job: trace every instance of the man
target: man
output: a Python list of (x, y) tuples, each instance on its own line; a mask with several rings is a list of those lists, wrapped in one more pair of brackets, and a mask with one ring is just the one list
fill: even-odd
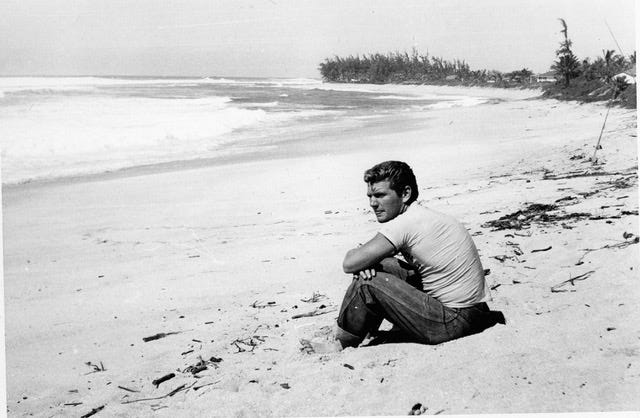
[[(375, 333), (384, 318), (392, 323), (402, 340), (430, 344), (437, 344), (479, 332), (499, 322), (504, 324), (504, 318), (500, 312), (490, 311), (486, 303), (489, 293), (477, 250), (467, 230), (454, 218), (417, 204), (418, 190), (416, 180), (411, 168), (405, 162), (387, 161), (368, 169), (364, 175), (370, 205), (382, 227), (371, 240), (347, 252), (343, 264), (344, 271), (353, 275), (353, 281), (347, 291), (340, 311), (336, 338), (342, 347), (356, 346), (370, 333)], [(406, 263), (392, 257), (398, 253), (402, 255)]]

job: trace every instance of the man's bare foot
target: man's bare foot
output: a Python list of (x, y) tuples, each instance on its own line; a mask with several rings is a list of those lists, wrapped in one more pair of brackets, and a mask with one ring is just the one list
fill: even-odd
[(308, 354), (318, 353), (319, 354), (335, 353), (336, 352), (342, 351), (343, 348), (339, 341), (335, 340), (327, 340), (319, 337), (315, 337), (309, 340), (307, 339), (300, 339), (300, 343), (302, 346), (300, 350)]
[(333, 327), (325, 326), (316, 331), (311, 339), (299, 339), (302, 346), (301, 351), (308, 353), (306, 354), (317, 353), (321, 354), (338, 352), (347, 347), (357, 347), (362, 340), (362, 339), (347, 332), (336, 326)]

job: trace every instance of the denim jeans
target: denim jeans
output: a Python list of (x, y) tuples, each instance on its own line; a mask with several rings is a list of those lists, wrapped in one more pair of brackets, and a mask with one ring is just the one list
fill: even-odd
[(362, 339), (369, 333), (377, 331), (383, 319), (386, 319), (400, 329), (406, 338), (403, 340), (429, 344), (437, 344), (482, 331), (498, 322), (505, 323), (501, 312), (490, 311), (486, 303), (482, 303), (466, 308), (450, 308), (421, 290), (421, 283), (416, 283), (417, 276), (409, 265), (395, 258), (386, 258), (376, 268), (377, 275), (370, 280), (354, 279), (346, 292), (338, 318), (338, 327)]

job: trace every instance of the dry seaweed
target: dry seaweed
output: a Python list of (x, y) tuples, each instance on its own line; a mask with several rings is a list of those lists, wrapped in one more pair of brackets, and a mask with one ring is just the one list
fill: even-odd
[(93, 369), (91, 372), (85, 373), (85, 375), (99, 372), (106, 371), (106, 370), (102, 362), (101, 361), (99, 366), (90, 362), (85, 362), (85, 364)]
[(303, 302), (308, 303), (314, 303), (326, 298), (326, 295), (322, 294), (318, 292), (313, 292), (313, 293), (312, 297), (304, 299), (299, 299)]
[[(198, 362), (194, 364), (189, 366), (183, 370), (181, 371), (184, 373), (191, 373), (191, 374), (195, 375), (200, 372), (208, 369), (208, 362), (204, 360), (201, 356), (198, 356), (199, 360)], [(214, 363), (216, 362), (209, 361), (215, 366), (213, 367), (219, 367)]]
[(565, 206), (575, 204), (578, 202), (578, 198), (575, 196), (566, 196), (555, 200), (555, 203), (562, 203), (564, 207)]
[(631, 168), (625, 172), (608, 172), (602, 171), (598, 169), (592, 170), (589, 169), (558, 174), (553, 174), (549, 172), (545, 172), (543, 176), (543, 180), (555, 180), (568, 179), (582, 177), (608, 176), (623, 175), (628, 175), (637, 170), (637, 168)]
[(265, 342), (266, 336), (262, 336), (254, 335), (254, 336), (242, 339), (236, 339), (230, 344), (233, 345), (239, 350), (235, 353), (248, 352), (253, 352), (258, 345)]
[(424, 407), (421, 403), (416, 403), (411, 409), (408, 414), (409, 415), (421, 415), (426, 412), (426, 409), (428, 408)]
[[(637, 215), (638, 211), (621, 211), (619, 215), (612, 215), (608, 216), (602, 215), (596, 215), (585, 212), (574, 212), (568, 213), (560, 212), (558, 206), (553, 204), (545, 204), (533, 203), (520, 210), (480, 225), (485, 228), (493, 228), (492, 231), (511, 229), (517, 230), (529, 228), (533, 223), (542, 224), (548, 224), (561, 222), (569, 220), (591, 220), (618, 219), (622, 216), (629, 215)], [(569, 225), (563, 224), (563, 228), (571, 229)]]
[(600, 190), (607, 190), (624, 189), (632, 187), (636, 183), (637, 177), (634, 173), (633, 175), (623, 176), (610, 181), (599, 182), (596, 184), (603, 185), (607, 185), (604, 187)]

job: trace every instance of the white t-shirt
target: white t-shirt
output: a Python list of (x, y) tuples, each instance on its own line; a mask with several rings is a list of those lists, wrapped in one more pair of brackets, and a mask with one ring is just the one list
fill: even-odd
[(403, 256), (408, 263), (416, 267), (421, 278), (424, 291), (448, 307), (462, 308), (486, 301), (491, 297), (484, 276), (484, 271), (476, 248), (470, 235), (463, 225), (452, 217), (419, 205), (414, 201), (404, 213), (383, 224), (380, 233), (386, 237)]

